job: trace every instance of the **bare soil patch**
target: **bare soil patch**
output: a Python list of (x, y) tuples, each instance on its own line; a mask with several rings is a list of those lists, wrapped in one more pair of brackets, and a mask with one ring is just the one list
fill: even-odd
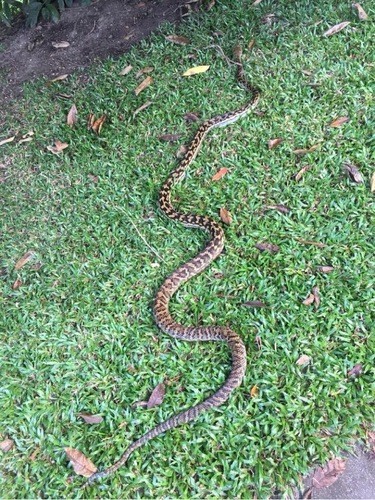
[[(42, 23), (34, 29), (25, 28), (21, 19), (10, 29), (0, 26), (0, 103), (22, 94), (22, 83), (41, 76), (53, 78), (87, 66), (97, 58), (120, 55), (128, 50), (131, 46), (147, 36), (165, 21), (174, 22), (180, 20), (183, 13), (184, 6), (188, 4), (188, 0), (94, 0), (90, 5), (84, 7), (77, 4), (63, 12), (59, 23)], [(56, 48), (55, 43), (68, 42), (68, 47)]]

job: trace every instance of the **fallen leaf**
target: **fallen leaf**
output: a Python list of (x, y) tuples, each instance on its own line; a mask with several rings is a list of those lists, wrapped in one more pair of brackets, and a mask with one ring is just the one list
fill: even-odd
[(363, 368), (362, 364), (355, 364), (351, 369), (347, 371), (347, 376), (350, 377), (356, 378), (360, 376), (363, 370)]
[(242, 305), (247, 307), (262, 308), (267, 307), (267, 305), (265, 303), (261, 301), (256, 300), (254, 301), (247, 301), (242, 304)]
[(99, 415), (93, 415), (85, 413), (78, 413), (78, 416), (82, 418), (86, 423), (91, 424), (97, 424), (103, 422), (103, 417), (102, 417)]
[(16, 136), (11, 136), (13, 137), (10, 137), (6, 139), (1, 140), (0, 142), (0, 146), (1, 146), (7, 143), (13, 142)]
[(61, 74), (63, 75), (60, 75), (51, 80), (50, 79), (50, 83), (58, 81), (64, 80), (70, 75), (66, 74)]
[(195, 122), (199, 120), (199, 117), (194, 113), (189, 112), (184, 115), (184, 119), (188, 122)]
[(320, 287), (316, 286), (314, 288), (313, 286), (312, 292), (314, 296), (315, 308), (317, 309), (319, 307), (320, 303), (320, 297), (319, 288)]
[(73, 104), (70, 109), (67, 115), (67, 125), (72, 127), (77, 121), (77, 109), (75, 104)]
[(256, 42), (255, 39), (251, 39), (248, 44), (248, 50), (251, 51), (254, 46)]
[(31, 251), (27, 251), (16, 263), (14, 269), (17, 270), (21, 269), (21, 268), (35, 256), (35, 252)]
[(261, 350), (262, 348), (262, 341), (260, 336), (258, 335), (257, 335), (254, 340), (257, 346), (258, 350)]
[(301, 168), (299, 172), (295, 175), (295, 180), (298, 182), (306, 172), (312, 168), (312, 166), (310, 165), (305, 165), (305, 166)]
[(375, 192), (375, 172), (372, 174), (370, 187), (371, 193)]
[(161, 135), (157, 138), (166, 142), (174, 142), (178, 140), (183, 135), (181, 134), (163, 134), (165, 135)]
[(318, 467), (315, 471), (312, 478), (313, 486), (318, 489), (332, 485), (344, 471), (346, 466), (346, 460), (338, 458), (335, 458), (328, 461), (324, 468)]
[(64, 143), (58, 140), (56, 140), (54, 146), (47, 146), (47, 149), (54, 154), (58, 154), (68, 147), (68, 143)]
[(317, 242), (309, 240), (305, 240), (300, 238), (296, 238), (296, 240), (303, 244), (311, 245), (321, 248), (327, 247), (325, 246), (327, 245), (321, 242)]
[(329, 273), (333, 271), (334, 269), (334, 267), (330, 266), (318, 266), (317, 270), (323, 273)]
[(70, 46), (70, 43), (66, 41), (62, 41), (60, 42), (52, 42), (52, 46), (57, 49), (62, 48), (66, 48)]
[(134, 111), (133, 116), (133, 118), (140, 112), (147, 108), (148, 107), (153, 103), (152, 101), (148, 101)]
[(251, 388), (250, 393), (250, 395), (252, 398), (257, 396), (259, 392), (258, 386), (256, 385), (255, 385)]
[(190, 76), (206, 72), (211, 67), (208, 65), (203, 65), (201, 66), (196, 66), (191, 68), (184, 72), (182, 76)]
[(14, 444), (14, 441), (10, 439), (6, 439), (1, 442), (0, 443), (0, 447), (1, 451), (5, 453), (9, 451), (13, 448)]
[(262, 1), (263, 0), (255, 0), (252, 5), (252, 6), (256, 6), (260, 4)]
[(364, 182), (363, 178), (357, 167), (353, 164), (348, 163), (344, 163), (344, 169), (348, 174), (353, 181), (360, 184)]
[(217, 181), (224, 177), (228, 172), (228, 169), (224, 167), (222, 168), (220, 168), (217, 172), (212, 178), (212, 181)]
[(370, 446), (374, 454), (375, 452), (375, 431), (368, 431), (367, 434), (368, 443)]
[(343, 117), (339, 117), (332, 121), (329, 126), (335, 128), (337, 128), (341, 126), (345, 123), (349, 121), (349, 117), (345, 116), (341, 116)]
[(258, 250), (263, 251), (271, 252), (272, 253), (276, 253), (280, 250), (278, 246), (270, 243), (264, 242), (263, 243), (259, 243), (255, 244), (255, 246)]
[(165, 387), (164, 383), (161, 383), (156, 386), (151, 395), (147, 403), (147, 408), (149, 409), (161, 404), (163, 402), (165, 394)]
[(93, 113), (89, 113), (87, 120), (87, 129), (91, 129), (95, 121), (95, 115)]
[(310, 293), (308, 297), (302, 302), (302, 304), (307, 306), (312, 304), (313, 302), (314, 304), (315, 299), (314, 294)]
[(323, 35), (323, 36), (329, 37), (327, 36), (331, 36), (339, 32), (345, 28), (351, 23), (346, 21), (335, 25), (328, 29)]
[(206, 3), (204, 7), (206, 12), (208, 12), (215, 6), (216, 2), (216, 0), (209, 0), (208, 3)]
[(270, 139), (268, 142), (268, 147), (269, 149), (273, 149), (279, 145), (283, 140), (282, 138), (276, 138), (274, 139)]
[(145, 89), (150, 85), (152, 84), (153, 80), (153, 78), (149, 76), (142, 81), (134, 91), (136, 96), (137, 96)]
[(33, 451), (29, 457), (29, 461), (34, 461), (39, 453), (40, 453), (40, 448), (41, 447), (37, 446), (34, 451)]
[(176, 154), (176, 157), (179, 159), (183, 158), (185, 155), (188, 149), (188, 147), (186, 145), (182, 144), (179, 148)]
[(65, 451), (73, 467), (76, 474), (86, 477), (90, 477), (94, 473), (97, 471), (97, 467), (92, 463), (90, 459), (86, 457), (83, 453), (78, 450), (66, 446)]
[(319, 149), (320, 144), (315, 144), (309, 148), (303, 149), (296, 149), (292, 152), (295, 154), (298, 155), (302, 155), (315, 151), (318, 147)]
[(128, 65), (122, 69), (119, 73), (119, 75), (124, 76), (130, 73), (133, 68), (133, 66), (132, 65)]
[(297, 361), (296, 360), (296, 364), (300, 366), (305, 365), (310, 363), (311, 359), (309, 356), (305, 355), (301, 355)]
[(277, 205), (268, 205), (264, 208), (267, 210), (276, 210), (282, 213), (286, 214), (286, 213), (290, 212), (290, 209), (284, 205), (279, 204)]
[(95, 133), (99, 135), (101, 131), (102, 127), (105, 122), (107, 118), (106, 115), (102, 115), (102, 116), (95, 120), (91, 126), (91, 128)]
[(22, 136), (22, 139), (19, 140), (18, 144), (23, 144), (21, 143), (29, 142), (33, 140), (34, 132), (31, 130)]
[(95, 183), (95, 184), (98, 183), (99, 179), (98, 176), (92, 174), (88, 174), (88, 179)]
[(187, 38), (183, 36), (175, 35), (169, 35), (165, 37), (166, 39), (167, 40), (173, 43), (181, 45), (186, 45), (190, 43), (190, 40)]
[(22, 285), (22, 280), (19, 278), (17, 278), (13, 284), (12, 287), (13, 290), (18, 290)]
[(229, 211), (225, 208), (220, 208), (220, 217), (222, 221), (223, 222), (228, 225), (230, 225), (232, 222), (232, 217)]
[(363, 21), (368, 19), (368, 15), (359, 3), (354, 3), (353, 6), (357, 11), (359, 19)]
[(152, 73), (151, 72), (155, 69), (152, 67), (146, 67), (144, 68), (139, 70), (136, 74), (136, 78), (138, 78), (144, 74)]

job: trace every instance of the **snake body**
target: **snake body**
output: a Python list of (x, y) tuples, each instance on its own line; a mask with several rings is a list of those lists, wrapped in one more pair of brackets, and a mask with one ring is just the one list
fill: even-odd
[(221, 253), (224, 247), (224, 233), (222, 228), (217, 222), (206, 216), (181, 213), (175, 209), (171, 201), (171, 191), (174, 185), (182, 179), (187, 169), (195, 158), (205, 137), (212, 128), (224, 126), (235, 121), (249, 112), (257, 103), (259, 99), (259, 91), (248, 83), (244, 75), (241, 59), (241, 52), (238, 46), (235, 51), (237, 65), (237, 79), (252, 95), (251, 101), (238, 109), (212, 118), (200, 125), (181, 162), (171, 173), (161, 188), (159, 195), (159, 205), (162, 212), (171, 219), (181, 222), (184, 226), (202, 229), (210, 233), (210, 240), (204, 249), (196, 256), (176, 269), (164, 282), (156, 294), (154, 306), (154, 316), (156, 323), (161, 330), (173, 337), (187, 341), (222, 341), (226, 342), (231, 352), (232, 360), (231, 370), (224, 384), (213, 394), (203, 401), (172, 417), (159, 424), (131, 444), (126, 450), (119, 460), (105, 470), (95, 473), (88, 479), (89, 483), (113, 473), (123, 465), (134, 451), (152, 439), (169, 430), (196, 419), (203, 412), (211, 408), (222, 405), (228, 398), (232, 391), (240, 385), (246, 370), (246, 352), (244, 343), (237, 333), (227, 327), (217, 326), (185, 326), (176, 322), (172, 317), (169, 311), (169, 303), (172, 297), (181, 285), (207, 268)]

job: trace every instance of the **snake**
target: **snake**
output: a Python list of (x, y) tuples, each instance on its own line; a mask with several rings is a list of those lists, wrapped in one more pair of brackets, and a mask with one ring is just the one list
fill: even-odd
[(212, 408), (220, 406), (228, 399), (230, 395), (241, 383), (245, 374), (247, 361), (245, 344), (239, 335), (227, 326), (186, 326), (175, 321), (169, 312), (169, 304), (172, 297), (183, 284), (206, 269), (221, 253), (224, 247), (224, 232), (220, 224), (208, 216), (182, 213), (173, 206), (171, 199), (172, 188), (185, 176), (186, 171), (194, 160), (208, 132), (217, 127), (222, 127), (234, 122), (248, 113), (258, 103), (260, 96), (260, 91), (249, 83), (246, 79), (241, 61), (242, 51), (238, 45), (234, 50), (235, 62), (237, 66), (237, 81), (251, 93), (251, 99), (246, 104), (239, 108), (214, 117), (202, 123), (199, 127), (182, 160), (166, 179), (159, 192), (159, 208), (170, 219), (177, 221), (190, 228), (199, 228), (209, 233), (210, 238), (204, 249), (191, 259), (172, 272), (165, 280), (157, 292), (154, 303), (153, 311), (156, 324), (164, 332), (177, 339), (194, 342), (199, 341), (221, 341), (227, 344), (231, 353), (231, 369), (223, 385), (211, 395), (201, 402), (175, 415), (160, 423), (130, 444), (119, 460), (109, 467), (101, 471), (95, 472), (88, 478), (87, 485), (112, 474), (125, 464), (133, 452), (153, 439), (171, 429), (194, 420), (202, 413)]

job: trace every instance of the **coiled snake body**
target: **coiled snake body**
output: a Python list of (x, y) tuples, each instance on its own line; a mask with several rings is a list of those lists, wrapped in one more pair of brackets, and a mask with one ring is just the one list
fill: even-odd
[(231, 370), (224, 384), (212, 395), (200, 403), (170, 418), (156, 426), (131, 444), (119, 460), (107, 469), (93, 474), (88, 480), (89, 484), (100, 478), (110, 475), (123, 465), (135, 450), (162, 433), (179, 425), (196, 419), (200, 413), (210, 408), (219, 406), (225, 402), (233, 390), (240, 385), (246, 371), (246, 351), (242, 339), (233, 331), (227, 327), (217, 326), (185, 326), (174, 321), (169, 311), (169, 302), (171, 298), (181, 285), (204, 270), (215, 259), (220, 255), (224, 246), (224, 232), (220, 225), (215, 221), (206, 216), (186, 214), (176, 211), (171, 202), (171, 189), (183, 177), (186, 170), (194, 160), (206, 135), (211, 129), (229, 124), (246, 114), (256, 105), (259, 99), (259, 91), (248, 83), (244, 76), (242, 64), (240, 63), (241, 51), (237, 46), (235, 53), (238, 67), (237, 78), (242, 85), (253, 94), (250, 102), (238, 109), (215, 117), (205, 122), (200, 126), (187, 151), (182, 161), (171, 173), (160, 190), (159, 199), (160, 210), (168, 217), (178, 221), (188, 227), (200, 228), (209, 232), (211, 237), (205, 248), (195, 257), (175, 270), (164, 282), (157, 293), (154, 306), (154, 315), (156, 323), (162, 331), (173, 337), (187, 341), (223, 341), (228, 344), (232, 357), (232, 363)]

